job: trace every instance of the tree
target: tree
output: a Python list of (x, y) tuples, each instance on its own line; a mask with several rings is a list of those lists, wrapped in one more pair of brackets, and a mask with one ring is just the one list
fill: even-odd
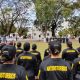
[[(68, 7), (67, 5), (68, 10), (69, 8), (71, 12), (72, 13), (68, 12), (69, 13), (69, 17), (68, 15), (66, 19), (69, 23), (69, 27), (75, 29), (73, 30), (77, 30), (79, 28), (80, 24), (80, 3), (79, 5), (80, 1), (80, 0), (76, 0), (75, 3), (73, 0), (72, 2)], [(76, 37), (76, 34), (75, 35)]]
[(1, 0), (0, 3), (0, 26), (3, 31), (4, 32), (6, 32), (3, 34), (9, 35), (10, 34), (13, 27), (18, 25), (17, 22), (18, 24), (21, 19), (26, 19), (27, 21), (27, 16), (25, 16), (27, 13), (27, 11), (29, 7), (31, 4), (32, 3), (28, 0)]
[[(45, 25), (44, 28), (45, 26), (47, 30), (50, 29), (54, 29), (52, 31), (54, 37), (55, 35), (55, 30), (59, 27), (61, 27), (61, 23), (63, 22), (63, 14), (62, 13), (64, 8), (64, 4), (65, 4), (67, 3), (63, 0), (36, 0), (35, 4), (36, 8), (36, 12), (37, 18), (39, 22), (40, 25), (43, 25), (44, 24)], [(53, 27), (53, 25), (55, 25), (56, 23), (56, 26)], [(42, 26), (40, 26), (40, 27), (41, 27)], [(51, 27), (52, 25), (52, 28)]]
[[(79, 2), (80, 4), (80, 0), (76, 0), (76, 2), (71, 1), (73, 2), (70, 1), (70, 0), (37, 0), (35, 1), (36, 13), (39, 26), (37, 27), (40, 27), (42, 29), (43, 24), (45, 28), (43, 29), (48, 29), (46, 30), (51, 29), (53, 30), (51, 30), (53, 35), (55, 36), (55, 31), (58, 30), (56, 29), (61, 27), (62, 28), (61, 24), (62, 24), (64, 20), (68, 21), (71, 20), (71, 15), (73, 19), (74, 10), (75, 12), (76, 8), (79, 12), (80, 7)], [(56, 26), (52, 26), (55, 25), (56, 24)], [(73, 26), (68, 26), (71, 27)]]
[(66, 28), (67, 29), (60, 30), (58, 33), (60, 37), (65, 36), (67, 36), (69, 34), (69, 30)]
[(60, 37), (65, 36), (67, 36), (69, 33), (71, 36), (75, 36), (76, 37), (80, 35), (80, 28), (78, 27), (74, 28), (76, 27), (69, 27), (71, 28), (67, 28), (59, 31), (59, 33), (58, 33)]
[(27, 27), (20, 27), (18, 31), (18, 33), (21, 37), (22, 35), (26, 36), (28, 31)]

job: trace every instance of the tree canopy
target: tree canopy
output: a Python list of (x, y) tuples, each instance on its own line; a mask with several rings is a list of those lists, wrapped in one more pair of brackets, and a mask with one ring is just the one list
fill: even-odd
[[(80, 27), (79, 26), (78, 24), (79, 24), (79, 21), (80, 17), (78, 20), (78, 17), (75, 16), (75, 10), (76, 10), (80, 11), (80, 3), (79, 5), (80, 1), (80, 0), (76, 0), (76, 2), (74, 2), (74, 0), (72, 2), (69, 0), (36, 0), (35, 3), (36, 11), (37, 19), (35, 23), (39, 25), (38, 28), (41, 28), (42, 30), (43, 26), (45, 30), (46, 29), (45, 31), (51, 29), (52, 29), (52, 32), (55, 36), (55, 31), (58, 27), (59, 28), (63, 26), (61, 24), (65, 21), (63, 20), (69, 21), (70, 27), (74, 26), (75, 25), (76, 27)], [(72, 24), (73, 22), (75, 24), (73, 26)], [(77, 24), (76, 22), (76, 20), (78, 22)], [(76, 17), (76, 18), (75, 20), (74, 18)], [(73, 19), (74, 19), (75, 23), (74, 22)], [(56, 27), (55, 25), (56, 23)]]
[(28, 0), (0, 0), (0, 28), (1, 28), (3, 32), (6, 32), (4, 34), (8, 35), (9, 34), (10, 34), (14, 26), (15, 27), (19, 25), (17, 24), (20, 24), (21, 21), (21, 27), (23, 27), (25, 21), (26, 24), (28, 20), (27, 17), (28, 13), (27, 15), (27, 11), (31, 5), (30, 1)]

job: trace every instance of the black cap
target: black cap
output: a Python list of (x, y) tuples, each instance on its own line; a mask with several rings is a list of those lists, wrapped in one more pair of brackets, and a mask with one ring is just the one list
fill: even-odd
[(61, 43), (59, 41), (55, 40), (56, 41), (52, 41), (49, 43), (49, 47), (53, 55), (54, 54), (55, 55), (60, 53), (61, 51)]
[(37, 49), (37, 45), (35, 44), (33, 44), (32, 47), (33, 50), (36, 50)]
[(29, 51), (30, 49), (30, 43), (26, 42), (25, 42), (23, 47), (24, 47), (25, 52), (26, 51)]
[(2, 50), (2, 54), (1, 58), (3, 61), (7, 61), (12, 60), (15, 56), (16, 52), (16, 48), (13, 46), (11, 45), (7, 45), (3, 47)]

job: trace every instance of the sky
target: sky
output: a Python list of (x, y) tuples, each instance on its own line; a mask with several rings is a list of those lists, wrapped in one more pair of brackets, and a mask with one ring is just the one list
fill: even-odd
[(32, 5), (28, 10), (29, 15), (28, 16), (30, 20), (29, 19), (28, 27), (32, 27), (33, 25), (34, 20), (36, 20), (36, 15), (35, 6), (33, 2)]

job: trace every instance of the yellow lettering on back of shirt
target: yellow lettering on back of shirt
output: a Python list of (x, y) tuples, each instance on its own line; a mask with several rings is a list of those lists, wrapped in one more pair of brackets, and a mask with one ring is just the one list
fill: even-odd
[(16, 78), (16, 74), (14, 73), (0, 73), (0, 78), (9, 79), (15, 79)]
[(39, 53), (32, 53), (33, 55), (37, 55)]
[(16, 52), (22, 52), (22, 50), (16, 50)]
[(48, 66), (47, 69), (47, 71), (67, 71), (67, 67), (65, 66)]
[(76, 51), (75, 50), (67, 50), (67, 53), (71, 53)]
[(21, 56), (20, 59), (26, 59), (31, 60), (33, 58), (30, 56)]

